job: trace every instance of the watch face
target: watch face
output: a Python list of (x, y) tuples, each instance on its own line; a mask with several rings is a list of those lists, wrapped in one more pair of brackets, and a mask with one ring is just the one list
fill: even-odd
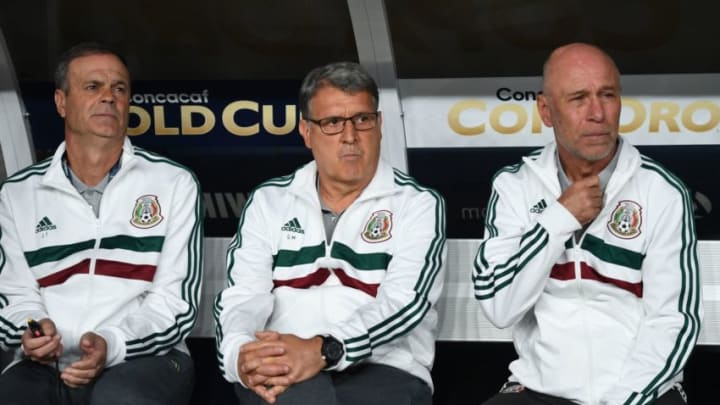
[(327, 346), (327, 356), (334, 360), (338, 360), (342, 357), (343, 353), (343, 349), (342, 344), (334, 340), (329, 342)]
[(323, 337), (322, 353), (328, 366), (332, 366), (336, 364), (342, 357), (344, 353), (343, 345), (339, 341), (332, 337), (328, 336), (329, 337)]

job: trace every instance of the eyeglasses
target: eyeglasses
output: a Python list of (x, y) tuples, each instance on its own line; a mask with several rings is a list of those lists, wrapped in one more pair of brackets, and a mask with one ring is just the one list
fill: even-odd
[(380, 111), (374, 112), (364, 112), (356, 114), (350, 117), (329, 117), (317, 120), (309, 118), (305, 119), (319, 126), (322, 132), (326, 135), (335, 135), (341, 133), (344, 129), (346, 121), (351, 121), (355, 130), (364, 131), (375, 128)]

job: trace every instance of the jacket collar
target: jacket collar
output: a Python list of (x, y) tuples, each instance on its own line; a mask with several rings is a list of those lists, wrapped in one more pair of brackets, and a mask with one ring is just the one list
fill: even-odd
[[(354, 202), (378, 197), (397, 192), (398, 189), (394, 181), (394, 169), (387, 163), (381, 159), (378, 163), (377, 171), (368, 185)], [(305, 199), (318, 202), (318, 193), (315, 185), (317, 173), (317, 166), (314, 160), (299, 168), (294, 174), (294, 177), (288, 189), (288, 191)]]
[[(66, 175), (64, 170), (62, 161), (66, 151), (66, 143), (64, 140), (56, 150), (53, 156), (49, 167), (42, 179), (41, 184), (45, 186), (63, 189), (74, 189)], [(135, 163), (134, 147), (126, 135), (123, 144), (123, 150), (121, 156), (121, 160), (120, 169), (117, 175), (121, 174)]]
[[(557, 152), (557, 146), (554, 141), (548, 144), (537, 153), (523, 157), (524, 163), (534, 172), (538, 175), (543, 183), (556, 195), (560, 195), (561, 190), (558, 178), (558, 169), (555, 156)], [(618, 151), (619, 155), (617, 165), (609, 180), (606, 190), (607, 197), (614, 195), (630, 178), (639, 168), (641, 164), (641, 157), (639, 151), (626, 140), (619, 138), (619, 142)]]

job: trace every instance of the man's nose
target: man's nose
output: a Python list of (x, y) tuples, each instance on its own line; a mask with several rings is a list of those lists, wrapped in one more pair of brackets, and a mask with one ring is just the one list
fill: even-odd
[(599, 122), (604, 120), (605, 113), (604, 106), (600, 99), (596, 97), (590, 97), (590, 103), (588, 113), (588, 119)]
[(115, 95), (112, 88), (108, 87), (103, 87), (101, 91), (101, 101), (104, 102), (108, 103), (112, 103), (116, 102)]
[(358, 136), (358, 132), (355, 128), (352, 120), (349, 119), (344, 122), (343, 130), (340, 134), (342, 142), (349, 143), (353, 143), (357, 141)]

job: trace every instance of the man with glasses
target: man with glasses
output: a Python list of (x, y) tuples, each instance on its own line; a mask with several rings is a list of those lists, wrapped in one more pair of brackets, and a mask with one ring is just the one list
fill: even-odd
[(220, 367), (227, 380), (234, 383), (241, 404), (277, 403), (282, 404), (431, 404), (432, 383), (430, 373), (434, 355), (437, 315), (434, 305), (442, 289), (445, 254), (445, 222), (444, 201), (437, 193), (380, 160), (381, 115), (378, 109), (378, 91), (374, 80), (356, 63), (339, 62), (316, 68), (305, 77), (300, 90), (301, 121), (299, 131), (315, 159), (292, 174), (262, 183), (250, 196), (240, 217), (238, 230), (227, 251), (228, 287), (218, 295), (215, 306)]

